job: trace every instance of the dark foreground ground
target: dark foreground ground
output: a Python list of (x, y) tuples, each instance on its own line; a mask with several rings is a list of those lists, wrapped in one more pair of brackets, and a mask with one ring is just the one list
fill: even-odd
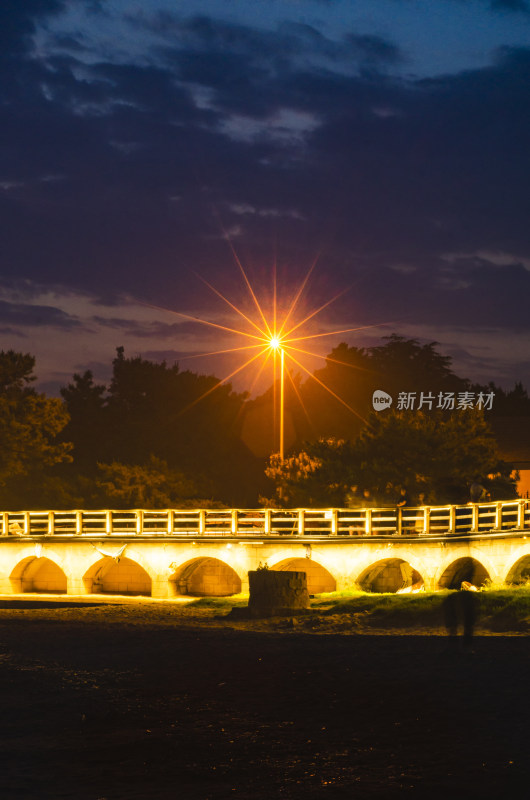
[(227, 798), (390, 798), (409, 795), (456, 798), (528, 797), (530, 724), (528, 638), (520, 636), (476, 637), (473, 653), (447, 652), (447, 639), (441, 636), (329, 635), (260, 632), (217, 627), (119, 623), (109, 624), (87, 617), (80, 622), (50, 615), (37, 619), (31, 612), (0, 612), (0, 798), (118, 800), (173, 798), (212, 800)]

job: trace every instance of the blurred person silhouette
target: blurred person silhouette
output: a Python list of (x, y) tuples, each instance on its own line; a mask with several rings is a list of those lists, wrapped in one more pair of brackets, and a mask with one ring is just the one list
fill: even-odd
[(478, 590), (474, 585), (467, 581), (463, 581), (460, 589), (452, 592), (444, 599), (443, 604), (444, 620), (447, 633), (450, 638), (449, 650), (454, 651), (458, 649), (458, 628), (463, 625), (463, 648), (465, 652), (473, 653), (472, 644), (474, 629), (477, 617), (477, 609), (478, 603), (475, 594)]

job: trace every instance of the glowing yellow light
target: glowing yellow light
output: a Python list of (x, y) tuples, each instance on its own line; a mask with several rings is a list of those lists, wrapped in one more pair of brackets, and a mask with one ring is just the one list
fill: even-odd
[[(216, 330), (243, 337), (244, 344), (207, 353), (194, 354), (186, 358), (192, 358), (247, 351), (249, 357), (242, 363), (182, 410), (183, 413), (254, 363), (258, 368), (253, 387), (266, 364), (272, 365), (273, 375), (278, 378), (280, 415), (279, 436), (279, 449), (282, 459), (284, 455), (284, 381), (286, 377), (290, 380), (294, 391), (307, 415), (302, 398), (286, 366), (286, 362), (300, 369), (357, 417), (364, 419), (321, 380), (302, 364), (296, 356), (308, 356), (320, 358), (355, 369), (363, 369), (300, 346), (333, 335), (339, 335), (379, 326), (373, 325), (312, 333), (307, 332), (307, 324), (341, 296), (342, 292), (314, 309), (301, 318), (296, 319), (296, 312), (316, 263), (315, 259), (286, 310), (281, 313), (277, 302), (276, 279), (274, 272), (274, 281), (272, 307), (266, 311), (262, 306), (236, 253), (233, 245), (229, 242), (235, 260), (257, 313), (253, 315), (246, 313), (207, 281), (198, 276), (245, 324), (244, 328), (231, 327), (192, 316), (181, 312), (172, 311), (182, 318), (208, 326)], [(159, 307), (144, 303), (153, 308)]]

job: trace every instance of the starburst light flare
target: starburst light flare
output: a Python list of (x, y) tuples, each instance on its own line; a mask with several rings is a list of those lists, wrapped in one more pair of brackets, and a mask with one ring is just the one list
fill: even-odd
[[(272, 304), (268, 312), (260, 301), (239, 259), (233, 252), (247, 291), (255, 308), (255, 319), (250, 313), (246, 313), (233, 301), (199, 275), (200, 280), (235, 313), (243, 320), (247, 329), (224, 325), (177, 311), (165, 309), (187, 320), (196, 322), (244, 339), (246, 343), (236, 346), (187, 356), (183, 358), (194, 358), (234, 353), (248, 354), (248, 358), (192, 403), (182, 413), (209, 395), (219, 387), (253, 365), (260, 367), (253, 383), (253, 387), (267, 364), (272, 364), (273, 385), (279, 388), (279, 455), (284, 459), (284, 391), (286, 363), (300, 369), (352, 413), (365, 422), (363, 417), (306, 367), (299, 359), (305, 356), (327, 360), (355, 369), (361, 368), (308, 349), (308, 343), (327, 336), (356, 332), (384, 324), (361, 326), (317, 333), (304, 333), (304, 326), (344, 294), (346, 289), (297, 320), (296, 312), (316, 263), (313, 263), (290, 301), (286, 305), (288, 311), (282, 314), (278, 303), (275, 271)], [(308, 415), (299, 392), (295, 386), (295, 392), (306, 415)], [(294, 386), (293, 380), (287, 369), (289, 377)], [(154, 308), (161, 308), (143, 303)]]

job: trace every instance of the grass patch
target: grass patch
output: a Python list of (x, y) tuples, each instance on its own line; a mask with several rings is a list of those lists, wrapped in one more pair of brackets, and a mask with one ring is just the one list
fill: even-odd
[[(353, 590), (316, 595), (311, 601), (311, 608), (324, 624), (327, 619), (331, 627), (338, 617), (356, 617), (362, 626), (376, 629), (393, 630), (436, 629), (445, 630), (444, 601), (455, 592), (447, 590), (435, 592), (423, 592), (412, 595), (400, 595), (389, 593), (370, 593)], [(530, 632), (530, 587), (495, 587), (486, 588), (472, 595), (476, 608), (476, 629), (496, 632)], [(235, 607), (247, 607), (249, 594), (240, 594), (224, 597), (202, 597), (191, 600), (187, 607), (214, 611), (222, 616)]]
[(516, 631), (530, 631), (530, 589), (525, 586), (523, 587), (488, 590), (481, 592), (479, 596), (481, 615), (481, 622), (493, 631), (511, 630)]
[(369, 593), (359, 591), (350, 593), (344, 592), (334, 595), (328, 595), (326, 605), (321, 612), (325, 616), (344, 614), (363, 615), (363, 624), (378, 628), (402, 628), (435, 627), (443, 626), (443, 617), (442, 604), (447, 592), (427, 593), (412, 595), (398, 595), (391, 593)]
[[(424, 592), (413, 595), (380, 594), (358, 591), (334, 593), (318, 596), (312, 603), (312, 607), (324, 616), (344, 614), (362, 615), (363, 624), (376, 628), (417, 628), (422, 627), (445, 628), (444, 601), (455, 592), (446, 591)], [(492, 589), (487, 588), (473, 595), (476, 607), (476, 624), (478, 628), (495, 631), (530, 631), (530, 589), (526, 587), (498, 588)]]

